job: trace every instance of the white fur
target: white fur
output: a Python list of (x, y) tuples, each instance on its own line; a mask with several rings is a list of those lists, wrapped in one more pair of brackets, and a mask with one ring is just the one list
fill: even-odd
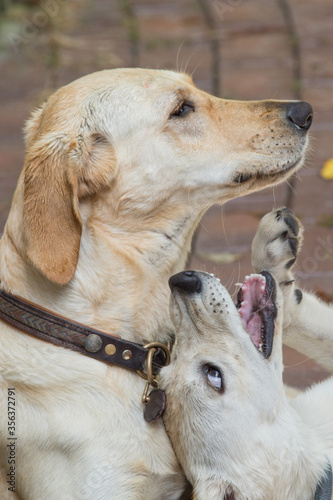
[[(295, 284), (285, 284), (293, 278), (291, 268), (284, 267), (294, 256), (288, 242), (290, 238), (301, 240), (302, 232), (294, 235), (284, 218), (294, 216), (288, 213), (277, 219), (277, 210), (263, 218), (253, 244), (253, 262), (256, 273), (262, 269), (273, 272), (279, 284), (277, 300), (278, 312), (276, 321), (272, 355), (265, 359), (252, 342), (226, 289), (209, 275), (198, 272), (202, 285), (201, 293), (191, 294), (174, 289), (171, 310), (177, 337), (173, 362), (161, 373), (162, 385), (167, 391), (168, 405), (164, 421), (178, 458), (194, 488), (196, 500), (313, 500), (317, 483), (323, 476), (328, 460), (333, 467), (333, 378), (328, 379), (289, 401), (285, 395), (282, 379), (282, 328), (286, 323), (288, 340), (295, 334), (293, 345), (311, 355), (311, 345), (316, 347), (312, 352), (313, 356), (333, 372), (332, 348), (333, 344), (333, 310), (310, 295), (304, 294), (300, 303), (296, 301)], [(206, 364), (216, 367), (224, 378), (224, 392), (218, 393), (207, 382), (207, 378), (202, 368)]]

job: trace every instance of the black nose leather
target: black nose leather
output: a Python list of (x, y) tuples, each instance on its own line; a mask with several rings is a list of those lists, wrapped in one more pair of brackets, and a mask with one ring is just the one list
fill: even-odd
[(169, 285), (172, 291), (176, 288), (189, 293), (198, 293), (201, 291), (202, 285), (201, 281), (198, 275), (195, 271), (184, 271), (186, 272), (181, 272), (174, 275), (169, 279)]
[(312, 124), (313, 114), (313, 110), (311, 105), (306, 102), (302, 102), (290, 103), (287, 108), (287, 116), (290, 121), (295, 125), (300, 128), (304, 130), (308, 130)]

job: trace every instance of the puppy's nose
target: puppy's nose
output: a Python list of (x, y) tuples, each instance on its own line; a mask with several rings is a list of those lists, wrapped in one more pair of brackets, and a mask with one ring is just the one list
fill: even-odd
[(198, 274), (194, 271), (184, 271), (186, 272), (181, 272), (174, 275), (169, 279), (169, 285), (172, 292), (176, 288), (189, 293), (199, 293), (202, 287), (202, 283), (200, 279)]
[(306, 131), (309, 129), (312, 123), (313, 115), (313, 110), (311, 105), (306, 102), (302, 102), (291, 103), (287, 105), (287, 117), (293, 124), (302, 129)]

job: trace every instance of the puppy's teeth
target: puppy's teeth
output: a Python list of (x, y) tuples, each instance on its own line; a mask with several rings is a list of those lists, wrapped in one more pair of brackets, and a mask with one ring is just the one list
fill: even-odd
[(259, 346), (259, 351), (262, 352), (263, 352), (263, 343), (260, 343)]
[(213, 277), (215, 277), (213, 273), (208, 273)]
[(235, 286), (237, 286), (242, 287), (243, 285), (243, 283), (236, 283)]

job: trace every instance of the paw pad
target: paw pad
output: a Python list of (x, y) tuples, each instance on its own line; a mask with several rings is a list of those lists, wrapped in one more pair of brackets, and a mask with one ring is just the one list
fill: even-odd
[(298, 222), (292, 212), (292, 211), (287, 208), (284, 208), (280, 210), (277, 210), (276, 214), (276, 218), (278, 221), (282, 218), (284, 222), (295, 236), (297, 236), (299, 232), (299, 226)]

